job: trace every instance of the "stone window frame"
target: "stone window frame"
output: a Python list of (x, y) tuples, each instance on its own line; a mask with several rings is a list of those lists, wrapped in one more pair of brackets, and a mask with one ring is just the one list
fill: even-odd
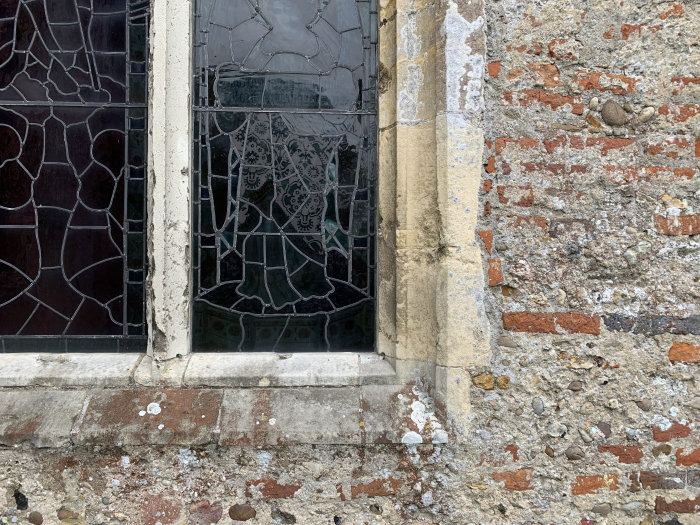
[(469, 413), (470, 369), (486, 364), (490, 346), (489, 322), (485, 315), (483, 262), (476, 235), (484, 139), (482, 124), (485, 33), (482, 1), (379, 0), (379, 149), (378, 308), (377, 353), (191, 353), (190, 217), (191, 119), (193, 0), (151, 0), (149, 90), (148, 219), (147, 354), (0, 354), (0, 387), (81, 387), (124, 388), (136, 385), (155, 387), (330, 387), (392, 384), (395, 388), (417, 387), (434, 397), (438, 412), (449, 424), (458, 442)]

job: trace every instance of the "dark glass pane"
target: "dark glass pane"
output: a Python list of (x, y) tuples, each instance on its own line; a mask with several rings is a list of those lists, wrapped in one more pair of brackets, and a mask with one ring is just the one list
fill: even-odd
[(374, 196), (376, 173), (376, 89), (376, 17), (369, 2), (352, 0), (272, 2), (196, 0), (195, 107), (194, 184), (194, 260), (200, 262), (194, 273), (194, 345), (197, 350), (290, 351), (373, 350), (375, 298), (373, 282)]
[[(144, 238), (145, 78), (147, 55), (148, 3), (129, 0), (95, 0), (91, 2), (66, 0), (15, 0), (0, 29), (0, 49), (3, 53), (0, 74), (0, 232), (0, 333), (5, 351), (122, 351), (143, 348), (145, 328), (143, 316)], [(123, 344), (117, 339), (131, 335), (138, 335)], [(129, 285), (125, 280), (128, 266)]]

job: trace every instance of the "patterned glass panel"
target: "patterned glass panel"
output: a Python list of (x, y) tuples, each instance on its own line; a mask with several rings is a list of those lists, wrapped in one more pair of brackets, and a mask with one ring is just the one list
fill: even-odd
[(0, 0), (0, 166), (0, 351), (142, 351), (145, 347), (144, 299), (145, 241), (146, 68), (147, 64), (148, 0)]
[(376, 147), (376, 1), (348, 0), (196, 0), (194, 144), (194, 290), (194, 349), (208, 351), (341, 351), (374, 350), (375, 329)]

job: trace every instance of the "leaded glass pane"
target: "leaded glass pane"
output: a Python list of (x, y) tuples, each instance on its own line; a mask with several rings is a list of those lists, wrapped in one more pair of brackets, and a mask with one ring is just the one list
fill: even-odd
[(146, 115), (146, 81), (148, 1), (126, 0), (4, 0), (0, 2), (0, 158), (0, 351), (132, 351), (145, 349), (144, 275)]
[(336, 0), (196, 0), (193, 217), (194, 245), (193, 276), (194, 285), (193, 328), (195, 350), (290, 351), (373, 350), (375, 333), (376, 145), (376, 1)]

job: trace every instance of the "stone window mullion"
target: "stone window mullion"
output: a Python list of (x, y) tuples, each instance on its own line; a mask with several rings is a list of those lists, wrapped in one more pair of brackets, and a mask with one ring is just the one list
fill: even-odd
[(149, 121), (148, 253), (149, 269), (147, 292), (148, 352), (156, 361), (189, 355), (191, 345), (190, 328), (190, 178), (191, 156), (190, 117), (191, 95), (191, 56), (192, 0), (152, 0), (150, 84)]

